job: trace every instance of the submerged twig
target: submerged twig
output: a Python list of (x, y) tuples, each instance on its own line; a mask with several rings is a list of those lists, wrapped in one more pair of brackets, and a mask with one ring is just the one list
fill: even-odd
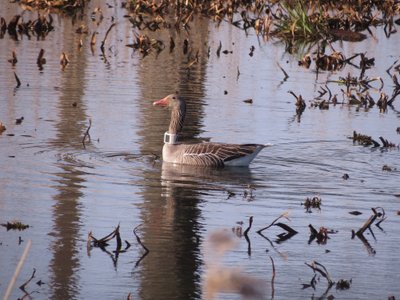
[(375, 220), (378, 216), (377, 212), (376, 214), (375, 212), (373, 216), (372, 214), (369, 218), (363, 225), (356, 233), (357, 236), (362, 236), (366, 229), (369, 228), (370, 228), (371, 225)]
[(248, 244), (248, 255), (251, 256), (251, 244), (250, 240), (248, 236), (248, 232), (249, 232), (252, 226), (253, 220), (253, 216), (250, 216), (249, 221), (249, 225), (247, 229), (245, 230), (243, 234)]
[(245, 237), (247, 236), (248, 238), (248, 233), (250, 230), (252, 226), (253, 220), (253, 216), (250, 216), (249, 219), (249, 224), (248, 228), (244, 231), (244, 235)]
[(104, 46), (108, 36), (111, 30), (116, 24), (117, 23), (112, 23), (107, 31), (103, 40), (101, 43), (101, 44), (100, 48), (102, 52), (104, 55)]
[(286, 212), (282, 214), (277, 218), (269, 225), (257, 231), (258, 234), (259, 232), (259, 234), (263, 231), (273, 226), (273, 224), (274, 226), (276, 222), (283, 217), (287, 219), (287, 220), (291, 220), (288, 217), (288, 213)]
[[(331, 287), (334, 283), (331, 278), (327, 270), (324, 265), (321, 265), (323, 264), (316, 262), (318, 261), (314, 261), (310, 264), (306, 263), (305, 264), (309, 267), (315, 272), (316, 272), (320, 273), (323, 277), (327, 279), (329, 287), (330, 285)], [(320, 268), (316, 267), (318, 266), (322, 268)]]
[(15, 72), (14, 71), (14, 75), (17, 83), (16, 88), (19, 88), (21, 86), (21, 82), (19, 78)]
[(286, 81), (289, 77), (288, 73), (281, 67), (279, 63), (277, 63), (277, 65), (284, 74), (285, 76), (283, 80), (284, 81)]
[(29, 294), (25, 289), (25, 288), (29, 283), (35, 276), (36, 270), (37, 269), (33, 268), (33, 272), (30, 278), (19, 287), (21, 290), (27, 294)]
[(272, 257), (270, 255), (270, 259), (272, 264), (272, 270), (271, 287), (271, 300), (274, 299), (275, 290), (274, 286), (274, 282), (276, 273), (274, 261)]
[(137, 262), (136, 261), (135, 267), (137, 267), (144, 258), (148, 255), (150, 251), (142, 242), (140, 238), (137, 234), (136, 232), (137, 230), (142, 224), (140, 224), (134, 228), (133, 232), (137, 240), (137, 241), (142, 247), (145, 251), (143, 255), (141, 256)]
[(90, 143), (91, 140), (91, 138), (89, 132), (89, 131), (91, 127), (92, 123), (91, 119), (89, 119), (89, 125), (84, 135), (82, 141), (82, 145), (83, 143), (84, 148), (86, 148), (85, 142), (86, 138), (87, 136)]

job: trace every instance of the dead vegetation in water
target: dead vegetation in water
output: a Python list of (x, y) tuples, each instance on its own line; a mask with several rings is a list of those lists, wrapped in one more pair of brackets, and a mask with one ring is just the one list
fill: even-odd
[(1, 121), (0, 123), (0, 136), (5, 130), (6, 132), (6, 127)]
[(320, 283), (320, 277), (325, 278), (327, 282), (327, 286), (323, 294), (317, 299), (323, 299), (325, 298), (330, 299), (334, 299), (333, 295), (327, 296), (330, 289), (335, 285), (337, 290), (345, 290), (350, 289), (352, 283), (352, 279), (349, 280), (341, 279), (336, 282), (333, 280), (326, 267), (322, 264), (316, 261), (312, 261), (311, 263), (305, 263), (305, 265), (312, 269), (314, 273), (314, 275), (311, 279), (309, 283), (302, 284), (302, 289), (312, 288), (315, 290), (318, 283)]
[(374, 223), (379, 230), (384, 231), (382, 227), (381, 228), (381, 223), (387, 219), (385, 212), (385, 210), (381, 207), (374, 207), (376, 208), (371, 208), (371, 209), (373, 213), (364, 223), (357, 231), (353, 230), (352, 231), (352, 237), (350, 238), (354, 239), (355, 237), (359, 238), (366, 248), (369, 255), (375, 255), (376, 253), (375, 249), (374, 249), (364, 235), (365, 231), (368, 229), (369, 233), (370, 233), (374, 240), (376, 240), (376, 238), (374, 232), (371, 227)]
[(325, 245), (327, 242), (329, 238), (330, 240), (329, 234), (336, 234), (338, 231), (326, 228), (327, 227), (322, 226), (318, 229), (320, 230), (316, 230), (312, 224), (309, 224), (310, 234), (309, 241), (308, 239), (308, 244), (311, 244), (315, 239), (317, 243), (318, 244)]
[[(298, 232), (288, 225), (282, 222), (277, 222), (283, 218), (290, 221), (287, 211), (279, 216), (274, 220), (269, 225), (257, 230), (257, 234), (269, 242), (272, 248), (278, 252), (281, 256), (285, 256), (279, 252), (276, 248), (275, 243), (278, 244), (282, 243), (288, 240), (297, 234)], [(243, 231), (243, 221), (238, 221), (235, 226), (231, 228), (232, 233), (239, 238), (244, 237), (247, 243), (247, 253), (250, 258), (252, 252), (251, 241), (249, 233), (253, 225), (254, 217), (250, 216), (248, 220), (248, 224), (247, 228)], [(263, 232), (272, 227), (276, 226), (285, 231), (277, 234), (277, 238), (272, 242)]]
[(23, 16), (18, 14), (13, 17), (7, 24), (6, 20), (2, 16), (0, 19), (0, 38), (3, 38), (6, 32), (10, 35), (10, 37), (16, 41), (19, 41), (19, 36), (24, 35), (30, 39), (32, 35), (36, 36), (38, 39), (46, 37), (48, 33), (54, 30), (53, 22), (53, 18), (51, 14), (49, 14), (46, 16), (39, 13), (37, 19), (33, 20), (24, 21)]
[(278, 221), (283, 218), (289, 221), (290, 221), (290, 219), (288, 213), (284, 213), (272, 221), (269, 225), (262, 228), (257, 231), (258, 234), (271, 243), (271, 241), (263, 234), (263, 230), (264, 231), (272, 227), (272, 226), (276, 226), (284, 230), (285, 231), (277, 235), (277, 239), (274, 241), (278, 244), (290, 239), (291, 238), (299, 232), (295, 230), (290, 226), (285, 223), (279, 222)]
[[(87, 255), (90, 256), (92, 248), (98, 248), (109, 255), (113, 262), (115, 267), (117, 264), (119, 255), (128, 251), (132, 244), (127, 240), (125, 240), (125, 246), (126, 247), (122, 248), (122, 240), (120, 232), (120, 224), (111, 233), (99, 239), (95, 238), (91, 230), (88, 235), (87, 246)], [(135, 263), (135, 267), (139, 266), (140, 262), (148, 255), (150, 251), (144, 244), (141, 240), (137, 232), (141, 224), (140, 224), (133, 229), (133, 233), (135, 237), (137, 242), (144, 250), (144, 252)], [(110, 242), (115, 239), (116, 243), (116, 247), (114, 251), (110, 251), (106, 248), (110, 245)]]
[[(328, 80), (325, 84), (321, 84), (317, 94), (310, 102), (309, 108), (318, 108), (321, 110), (328, 110), (331, 105), (346, 105), (354, 107), (358, 111), (361, 109), (368, 111), (374, 108), (378, 109), (380, 113), (385, 113), (390, 109), (394, 110), (394, 102), (400, 94), (400, 84), (397, 78), (400, 69), (400, 65), (397, 59), (386, 71), (391, 78), (391, 83), (385, 85), (391, 88), (391, 93), (384, 92), (385, 83), (380, 75), (371, 77), (366, 75), (366, 71), (372, 68), (375, 64), (375, 57), (367, 57), (367, 53), (357, 53), (347, 58), (340, 52), (335, 50), (329, 41), (328, 43), (318, 43), (316, 52), (307, 54), (298, 62), (299, 65), (309, 69), (314, 63), (317, 76), (320, 71), (336, 72), (341, 70), (347, 65), (359, 70), (359, 75), (355, 75), (350, 72), (345, 76), (340, 76), (335, 80)], [(289, 91), (296, 99), (296, 115), (299, 122), (300, 117), (306, 107), (306, 104), (301, 95), (297, 96), (294, 92)], [(334, 91), (327, 85), (336, 84), (339, 90)], [(327, 54), (325, 49), (327, 45), (331, 48), (332, 52)], [(385, 147), (389, 145), (382, 141)], [(393, 69), (397, 73), (391, 73)]]
[[(98, 248), (109, 255), (113, 262), (115, 267), (116, 266), (118, 259), (120, 253), (124, 253), (130, 248), (131, 244), (126, 240), (125, 241), (126, 245), (124, 249), (122, 249), (122, 241), (119, 229), (120, 229), (120, 224), (112, 232), (104, 237), (99, 239), (95, 238), (91, 230), (88, 235), (87, 246), (87, 253), (90, 257), (92, 248)], [(109, 242), (115, 238), (116, 243), (116, 247), (114, 251), (110, 252), (107, 248), (109, 246)]]
[(73, 12), (77, 10), (78, 9), (82, 9), (86, 6), (84, 5), (90, 0), (16, 0), (16, 2), (20, 4), (23, 8), (28, 9), (49, 9), (61, 11), (66, 12)]
[(367, 146), (380, 147), (384, 149), (399, 149), (399, 145), (397, 145), (394, 143), (389, 141), (381, 136), (379, 138), (380, 142), (381, 140), (382, 145), (370, 136), (359, 133), (355, 131), (353, 131), (353, 136), (350, 138), (354, 141), (352, 142), (360, 145)]
[(164, 50), (165, 46), (162, 40), (153, 39), (148, 36), (144, 34), (140, 34), (136, 36), (135, 35), (135, 40), (133, 44), (128, 44), (125, 46), (132, 48), (137, 51), (141, 53), (143, 57), (147, 56), (152, 51), (156, 51), (157, 54)]
[(321, 208), (322, 201), (321, 197), (317, 196), (313, 196), (315, 197), (307, 197), (304, 202), (301, 203), (301, 205), (305, 208), (307, 213), (312, 213), (312, 209), (314, 208), (319, 210), (320, 212)]
[[(130, 13), (129, 18), (134, 27), (140, 30), (146, 29), (154, 31), (164, 28), (172, 28), (189, 32), (191, 28), (190, 22), (196, 13), (209, 18), (219, 25), (223, 20), (246, 32), (251, 29), (257, 34), (267, 39), (272, 37), (277, 38), (285, 42), (288, 49), (298, 40), (306, 41), (331, 40), (360, 41), (368, 37), (360, 31), (367, 31), (371, 33), (370, 27), (384, 26), (385, 35), (389, 36), (395, 32), (394, 19), (399, 13), (400, 5), (394, 2), (370, 1), (361, 4), (360, 1), (271, 1), (262, 0), (248, 1), (223, 1), (219, 0), (199, 1), (179, 1), (165, 0), (156, 2), (147, 0), (129, 1), (121, 3)], [(168, 16), (175, 16), (169, 19)]]
[(20, 221), (15, 220), (10, 222), (0, 224), (2, 226), (6, 228), (8, 230), (6, 231), (12, 230), (16, 230), (21, 231), (26, 229), (30, 227), (29, 225), (25, 224)]

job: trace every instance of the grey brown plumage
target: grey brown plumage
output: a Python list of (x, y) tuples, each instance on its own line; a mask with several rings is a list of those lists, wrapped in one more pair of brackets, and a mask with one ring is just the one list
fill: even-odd
[[(171, 143), (168, 138), (163, 147), (163, 160), (170, 163), (191, 165), (216, 167), (231, 166), (247, 166), (262, 149), (269, 145), (257, 144), (230, 144), (209, 142), (205, 143), (190, 144), (176, 143), (174, 139)], [(176, 94), (171, 94), (160, 100), (153, 103), (155, 105), (167, 106), (171, 108), (171, 119), (168, 131), (165, 135), (174, 135), (179, 134), (183, 126), (186, 110), (186, 102)]]

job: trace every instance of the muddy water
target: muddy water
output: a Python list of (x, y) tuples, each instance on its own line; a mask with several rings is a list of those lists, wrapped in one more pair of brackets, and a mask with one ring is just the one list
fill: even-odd
[[(124, 299), (131, 293), (133, 299), (200, 299), (204, 293), (204, 274), (215, 261), (205, 245), (210, 233), (219, 229), (230, 229), (242, 221), (243, 232), (251, 215), (254, 219), (248, 243), (244, 237), (237, 238), (238, 246), (227, 252), (219, 264), (227, 268), (240, 267), (246, 275), (264, 280), (263, 295), (256, 298), (303, 299), (322, 296), (328, 285), (322, 276), (314, 288), (302, 289), (302, 284), (309, 284), (314, 272), (304, 264), (316, 260), (326, 267), (333, 281), (353, 279), (349, 290), (336, 290), (334, 285), (326, 294), (341, 299), (400, 297), (400, 262), (398, 251), (400, 240), (399, 194), (400, 170), (399, 151), (356, 146), (348, 138), (353, 130), (399, 143), (396, 127), (400, 126), (397, 100), (387, 113), (380, 113), (376, 107), (368, 111), (341, 105), (325, 110), (307, 108), (299, 121), (295, 114), (294, 98), (286, 92), (291, 90), (309, 100), (316, 96), (320, 86), (350, 72), (358, 76), (358, 70), (350, 66), (339, 72), (315, 72), (298, 67), (296, 57), (284, 53), (284, 47), (278, 43), (261, 41), (251, 32), (247, 35), (223, 22), (218, 28), (204, 18), (193, 21), (190, 38), (193, 52), (199, 51), (199, 62), (188, 69), (188, 59), (181, 51), (185, 33), (178, 34), (173, 30), (148, 34), (166, 42), (167, 48), (158, 55), (153, 53), (144, 58), (125, 45), (133, 42), (134, 36), (130, 23), (123, 17), (126, 13), (116, 1), (103, 8), (105, 18), (98, 26), (89, 15), (100, 2), (92, 0), (86, 14), (76, 19), (54, 14), (55, 30), (42, 39), (21, 37), (16, 42), (7, 34), (0, 41), (0, 120), (8, 128), (0, 137), (0, 223), (17, 220), (30, 225), (26, 231), (8, 231), (0, 227), (0, 290), (3, 295), (28, 240), (32, 240), (32, 246), (13, 290), (11, 300), (24, 295), (17, 287), (24, 283), (36, 268), (35, 279), (25, 287), (33, 299)], [(188, 115), (184, 131), (185, 140), (209, 138), (213, 141), (271, 143), (275, 145), (264, 150), (248, 169), (209, 170), (164, 165), (160, 159), (163, 134), (169, 122), (169, 112), (152, 106), (152, 101), (178, 90), (188, 101)], [(398, 57), (399, 34), (387, 39), (379, 28), (365, 43), (334, 43), (347, 56), (363, 51), (376, 59), (376, 66), (366, 72), (368, 76), (381, 76), (385, 83), (384, 92), (391, 93), (391, 80), (385, 71)], [(104, 252), (100, 248), (87, 249), (87, 237), (90, 230), (97, 239), (110, 233), (120, 223), (121, 238), (132, 245), (127, 251), (116, 256), (114, 239)], [(366, 231), (367, 243), (351, 238), (351, 230), (360, 228), (378, 206), (384, 208), (387, 218), (381, 225), (382, 230), (372, 225), (374, 235)], [(299, 233), (287, 241), (277, 243), (277, 235), (283, 231), (276, 226), (264, 232), (268, 240), (255, 233), (285, 212), (289, 212), (290, 222), (282, 219)], [(326, 244), (308, 243), (309, 224), (334, 230)], [(98, 42), (93, 52), (89, 47), (90, 36), (74, 33), (80, 24), (87, 24), (90, 32), (98, 31)], [(1, 2), (0, 13), (8, 22), (12, 16), (23, 11), (18, 5)], [(322, 198), (321, 209), (307, 214), (301, 202), (316, 195)], [(108, 39), (104, 57), (98, 47), (113, 17), (117, 22)], [(131, 231), (140, 224), (137, 233), (151, 253), (141, 259), (144, 252)], [(40, 71), (35, 60), (41, 48), (45, 49), (46, 63)], [(215, 294), (215, 299), (240, 299), (240, 294), (233, 292)], [(63, 71), (58, 59), (62, 51), (68, 54), (71, 62)], [(276, 274), (273, 294), (270, 283), (272, 272), (270, 257), (275, 261)], [(15, 48), (19, 62), (13, 67), (8, 61)], [(169, 54), (168, 43), (170, 35), (174, 37), (176, 48)], [(36, 19), (36, 13), (23, 12), (23, 20)], [(215, 55), (220, 41), (228, 54)], [(276, 62), (278, 61), (290, 76), (286, 81)], [(90, 141), (82, 142), (91, 120)], [(330, 89), (341, 97), (339, 86), (330, 83)], [(22, 84), (17, 89), (13, 71), (19, 76)], [(398, 170), (382, 171), (383, 164)], [(16, 125), (15, 119), (24, 116), (22, 124)], [(355, 210), (362, 212), (358, 217), (348, 213)], [(81, 50), (77, 47), (80, 37), (84, 41)], [(252, 45), (256, 47), (253, 56), (248, 56)], [(248, 98), (253, 98), (253, 104), (243, 103)], [(378, 92), (372, 91), (373, 98), (378, 98)], [(349, 180), (341, 178), (346, 172)]]

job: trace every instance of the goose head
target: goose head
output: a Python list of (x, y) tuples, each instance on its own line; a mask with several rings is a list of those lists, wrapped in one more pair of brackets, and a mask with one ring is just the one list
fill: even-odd
[(185, 102), (176, 94), (171, 94), (161, 99), (154, 102), (153, 103), (154, 106), (161, 106), (168, 107), (172, 109), (175, 108), (179, 108), (182, 104), (182, 102)]
[(171, 109), (171, 118), (169, 127), (168, 132), (170, 134), (178, 134), (182, 129), (185, 116), (186, 112), (186, 104), (184, 100), (176, 94), (171, 94), (157, 101), (153, 102), (153, 106), (162, 106), (167, 107)]

